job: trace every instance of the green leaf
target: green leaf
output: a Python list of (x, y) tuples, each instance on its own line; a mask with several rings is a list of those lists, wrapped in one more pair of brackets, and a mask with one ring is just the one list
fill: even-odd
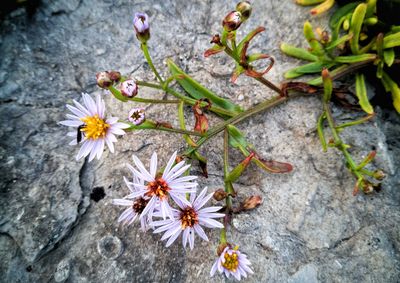
[(317, 56), (321, 56), (324, 54), (323, 49), (321, 45), (315, 37), (314, 31), (313, 31), (311, 23), (308, 21), (307, 20), (304, 24), (304, 28), (303, 29), (304, 35), (309, 44), (311, 48), (310, 52), (315, 55)]
[(200, 99), (207, 98), (214, 104), (226, 110), (234, 112), (238, 114), (243, 111), (240, 106), (237, 105), (230, 101), (230, 100), (219, 97), (219, 96), (206, 88), (192, 78), (184, 72), (178, 66), (174, 64), (172, 60), (168, 60), (167, 63), (172, 75), (177, 75), (181, 74), (184, 75), (182, 79), (178, 79), (177, 81), (190, 96), (196, 99)]
[(384, 60), (388, 67), (392, 66), (393, 62), (394, 64), (395, 56), (395, 52), (393, 48), (389, 48), (391, 49), (384, 50), (383, 54), (384, 56)]
[(392, 95), (393, 103), (394, 106), (397, 112), (400, 114), (400, 89), (396, 82), (391, 79), (389, 75), (385, 72), (383, 72), (382, 80), (385, 87), (389, 88)]
[[(239, 129), (232, 125), (228, 125), (227, 128), (229, 135), (229, 145), (234, 148), (238, 149), (242, 152), (245, 157), (249, 156), (250, 152), (249, 150), (254, 147), (249, 143), (248, 143)], [(262, 169), (270, 173), (286, 173), (292, 171), (293, 168), (291, 164), (287, 163), (280, 162), (272, 160), (266, 160), (257, 155), (252, 159), (252, 162)]]
[[(344, 64), (331, 71), (330, 72), (330, 76), (333, 77), (334, 77), (342, 72), (346, 72), (350, 65)], [(316, 86), (322, 85), (323, 81), (321, 76), (318, 77), (307, 82), (308, 84)]]
[(323, 68), (329, 68), (335, 65), (334, 63), (313, 62), (313, 63), (306, 64), (292, 69), (285, 73), (285, 77), (286, 79), (290, 79), (298, 77), (304, 74), (320, 73), (321, 72)]
[(320, 116), (317, 123), (317, 130), (320, 141), (324, 152), (328, 151), (327, 150), (327, 143), (324, 134), (323, 129), (323, 125), (325, 118), (326, 120), (326, 115), (324, 111)]
[(398, 33), (391, 34), (384, 37), (383, 42), (383, 48), (385, 49), (394, 47), (399, 46), (400, 46), (400, 32), (396, 32)]
[(360, 73), (357, 73), (356, 76), (356, 94), (359, 100), (359, 103), (361, 107), (366, 113), (370, 114), (374, 113), (373, 107), (372, 106), (369, 101), (367, 94), (365, 83), (364, 75)]
[(372, 60), (376, 59), (377, 55), (375, 54), (370, 53), (370, 54), (351, 55), (347, 56), (338, 56), (334, 58), (335, 62), (342, 63), (354, 63)]
[(350, 47), (353, 54), (359, 54), (359, 37), (366, 12), (367, 8), (367, 4), (359, 4), (356, 8), (352, 15), (350, 28), (349, 32), (353, 34), (353, 36), (350, 40)]
[(325, 49), (329, 51), (330, 50), (338, 46), (339, 45), (343, 44), (352, 38), (352, 34), (347, 34), (329, 43), (325, 48)]
[(332, 29), (334, 29), (337, 24), (339, 24), (340, 19), (343, 17), (344, 17), (353, 11), (358, 4), (362, 3), (360, 2), (353, 2), (343, 6), (334, 12), (330, 19), (329, 24)]
[(308, 61), (314, 62), (318, 60), (318, 57), (312, 54), (305, 49), (303, 48), (298, 48), (288, 44), (284, 43), (283, 42), (280, 46), (281, 51), (287, 55), (292, 57)]
[(232, 147), (237, 149), (251, 147), (251, 146), (246, 140), (240, 130), (236, 127), (232, 125), (228, 125), (227, 128), (229, 135), (229, 145)]

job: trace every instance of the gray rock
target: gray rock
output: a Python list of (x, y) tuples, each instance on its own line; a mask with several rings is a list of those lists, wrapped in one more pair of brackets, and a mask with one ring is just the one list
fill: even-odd
[[(169, 249), (158, 235), (140, 232), (137, 223), (132, 227), (119, 226), (116, 220), (123, 209), (111, 205), (111, 199), (122, 197), (128, 193), (121, 176), (130, 175), (124, 164), (131, 161), (130, 156), (135, 153), (147, 164), (152, 151), (158, 151), (160, 163), (165, 163), (174, 150), (184, 151), (185, 144), (179, 135), (141, 131), (131, 133), (118, 141), (115, 155), (106, 151), (100, 161), (87, 162), (74, 160), (79, 148), (68, 146), (67, 129), (56, 124), (65, 117), (65, 104), (80, 98), (80, 92), (99, 93), (105, 98), (109, 112), (123, 119), (134, 103), (122, 104), (96, 87), (95, 75), (98, 71), (115, 69), (134, 78), (152, 80), (153, 76), (141, 53), (132, 28), (132, 11), (146, 11), (150, 16), (152, 33), (149, 47), (156, 66), (165, 78), (169, 75), (164, 61), (169, 57), (207, 87), (247, 108), (273, 96), (273, 92), (247, 77), (240, 77), (235, 86), (228, 82), (234, 63), (223, 54), (206, 59), (201, 55), (208, 48), (211, 35), (219, 32), (222, 18), (235, 4), (224, 1), (148, 1), (133, 3), (129, 1), (49, 1), (45, 0), (32, 20), (27, 20), (22, 9), (0, 23), (0, 124), (0, 244), (0, 282), (196, 282), (224, 282), (223, 276), (208, 277), (218, 243), (219, 231), (207, 231), (211, 242), (202, 242), (197, 238), (194, 251), (182, 249), (179, 240)], [(261, 194), (264, 201), (256, 210), (234, 216), (233, 225), (228, 234), (229, 241), (239, 246), (252, 262), (255, 274), (248, 277), (248, 282), (397, 282), (400, 275), (399, 239), (400, 167), (400, 125), (398, 115), (379, 108), (374, 122), (344, 130), (342, 137), (353, 146), (352, 154), (360, 161), (374, 146), (379, 153), (371, 168), (382, 167), (388, 174), (379, 194), (352, 196), (354, 180), (345, 167), (342, 157), (334, 148), (323, 154), (314, 124), (321, 111), (321, 102), (316, 96), (295, 99), (243, 122), (238, 126), (264, 157), (292, 163), (295, 169), (289, 174), (266, 174), (251, 164), (234, 188), (238, 191), (237, 203), (250, 195)], [(309, 18), (308, 9), (297, 6), (291, 1), (254, 1), (254, 14), (238, 33), (239, 37), (257, 25), (266, 26), (267, 31), (257, 37), (250, 47), (257, 52), (269, 52), (277, 62), (266, 78), (277, 83), (281, 81), (286, 70), (301, 63), (283, 55), (279, 50), (279, 44), (283, 41), (299, 46), (307, 45), (302, 36), (302, 23)], [(209, 179), (199, 178), (200, 187), (208, 186), (210, 191), (223, 187), (222, 164), (222, 136), (218, 136), (201, 150), (208, 158)], [(145, 105), (147, 117), (177, 125), (176, 112), (173, 106)], [(89, 200), (93, 187), (103, 187), (107, 196), (97, 202)], [(140, 96), (161, 98), (163, 93), (140, 87)], [(354, 116), (336, 107), (334, 116), (342, 122)], [(311, 19), (314, 25), (328, 25), (324, 16)], [(243, 158), (239, 153), (231, 151), (232, 166)], [(193, 116), (188, 106), (185, 115), (193, 127)], [(214, 117), (210, 119), (211, 127), (220, 121)], [(200, 174), (200, 169), (194, 164), (193, 173)]]

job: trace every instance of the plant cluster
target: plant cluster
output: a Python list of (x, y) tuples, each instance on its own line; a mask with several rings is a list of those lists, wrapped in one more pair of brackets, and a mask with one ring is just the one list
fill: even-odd
[[(221, 33), (212, 37), (212, 47), (204, 52), (204, 56), (208, 57), (223, 52), (234, 60), (236, 65), (231, 78), (233, 84), (240, 75), (249, 76), (277, 94), (250, 109), (244, 109), (230, 100), (218, 95), (199, 83), (177, 66), (171, 59), (167, 63), (171, 75), (165, 79), (160, 75), (152, 61), (148, 47), (151, 34), (148, 14), (135, 13), (133, 26), (145, 58), (155, 77), (155, 82), (140, 81), (123, 75), (116, 71), (99, 72), (96, 76), (98, 86), (109, 91), (119, 101), (126, 103), (166, 104), (175, 106), (179, 128), (174, 128), (169, 121), (156, 121), (150, 119), (143, 108), (132, 108), (125, 120), (107, 116), (104, 101), (99, 95), (94, 99), (88, 94), (82, 94), (83, 105), (74, 99), (74, 105), (66, 105), (71, 113), (60, 124), (76, 128), (67, 135), (72, 137), (71, 145), (81, 144), (77, 159), (88, 157), (89, 161), (101, 157), (106, 145), (113, 153), (116, 136), (137, 130), (166, 131), (182, 135), (188, 149), (179, 154), (175, 151), (165, 166), (159, 166), (156, 152), (151, 157), (149, 169), (134, 155), (132, 165), (127, 165), (134, 178), (123, 178), (130, 192), (124, 198), (112, 200), (114, 204), (126, 207), (117, 221), (129, 225), (138, 219), (144, 232), (151, 230), (155, 233), (163, 233), (161, 240), (166, 240), (166, 247), (172, 245), (181, 235), (183, 245), (194, 249), (195, 235), (208, 242), (204, 228), (221, 228), (216, 260), (210, 271), (211, 276), (217, 272), (240, 279), (253, 272), (249, 261), (236, 244), (229, 241), (230, 223), (235, 214), (254, 209), (262, 203), (262, 196), (250, 195), (240, 204), (235, 204), (236, 182), (251, 162), (268, 173), (289, 173), (293, 168), (291, 164), (261, 157), (257, 152), (256, 147), (249, 143), (238, 127), (240, 122), (256, 114), (301, 95), (317, 95), (322, 93), (323, 111), (317, 123), (317, 128), (324, 150), (329, 146), (335, 147), (343, 152), (348, 167), (357, 179), (356, 190), (360, 189), (366, 193), (371, 193), (376, 185), (369, 178), (380, 180), (385, 176), (381, 170), (369, 171), (363, 168), (374, 158), (374, 151), (358, 164), (353, 160), (348, 151), (349, 146), (342, 141), (339, 134), (342, 129), (372, 119), (371, 110), (367, 117), (346, 124), (336, 125), (331, 112), (331, 97), (336, 91), (331, 80), (343, 71), (354, 70), (354, 63), (376, 62), (378, 72), (387, 86), (393, 87), (384, 70), (389, 65), (387, 52), (391, 53), (398, 36), (395, 31), (379, 36), (367, 47), (359, 47), (360, 30), (366, 15), (370, 18), (373, 11), (369, 4), (362, 4), (364, 17), (356, 13), (359, 6), (345, 13), (341, 10), (339, 19), (335, 23), (343, 27), (343, 16), (348, 20), (351, 33), (339, 37), (340, 28), (331, 36), (323, 33), (321, 39), (316, 39), (310, 24), (305, 23), (305, 35), (312, 49), (302, 49), (284, 44), (281, 49), (289, 55), (312, 61), (311, 65), (300, 67), (288, 72), (287, 77), (296, 77), (306, 73), (321, 72), (323, 76), (312, 84), (300, 82), (287, 82), (278, 86), (265, 77), (274, 64), (274, 59), (267, 53), (249, 53), (249, 46), (254, 37), (264, 31), (264, 27), (257, 27), (238, 41), (236, 31), (251, 16), (252, 8), (248, 1), (238, 3), (235, 10), (227, 14), (223, 20)], [(207, 187), (197, 194), (197, 177), (190, 175), (190, 166), (186, 162), (198, 161), (203, 174), (207, 178), (207, 158), (201, 150), (204, 144), (223, 132), (223, 149), (224, 187), (207, 195)], [(168, 95), (163, 99), (139, 98), (139, 88), (153, 88)], [(348, 43), (359, 53), (352, 55), (335, 55), (334, 49)], [(184, 105), (190, 105), (196, 120), (191, 131), (184, 116)], [(364, 100), (359, 103), (366, 110), (364, 77), (358, 73), (357, 88)], [(242, 153), (243, 160), (232, 165), (228, 154), (234, 149)], [(324, 122), (328, 123), (333, 139), (326, 141), (324, 133)], [(220, 119), (219, 123), (210, 128), (208, 117), (211, 113)], [(265, 69), (259, 71), (253, 63), (259, 60), (267, 62)], [(205, 206), (212, 197), (222, 204), (218, 206)], [(319, 79), (323, 87), (314, 86)], [(327, 68), (335, 68), (330, 75)], [(177, 82), (178, 86), (171, 86), (172, 82)], [(376, 50), (376, 54), (371, 54), (371, 50)]]

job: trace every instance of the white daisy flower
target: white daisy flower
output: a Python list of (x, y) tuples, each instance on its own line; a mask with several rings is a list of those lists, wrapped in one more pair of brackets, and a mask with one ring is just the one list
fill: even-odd
[(159, 221), (154, 221), (150, 224), (153, 226), (162, 226), (153, 231), (156, 233), (165, 232), (161, 240), (169, 239), (166, 244), (168, 248), (177, 238), (183, 231), (182, 243), (185, 248), (188, 241), (191, 250), (194, 248), (194, 244), (195, 232), (204, 240), (209, 241), (201, 225), (210, 228), (223, 228), (224, 225), (212, 218), (220, 218), (226, 215), (222, 213), (215, 213), (223, 207), (217, 206), (202, 208), (212, 197), (213, 193), (206, 196), (207, 188), (204, 188), (197, 198), (195, 193), (192, 193), (190, 197), (190, 206), (185, 203), (177, 202), (179, 210), (173, 209), (174, 219), (172, 220), (168, 219)]
[(248, 260), (246, 255), (242, 253), (238, 250), (238, 246), (232, 249), (230, 246), (227, 246), (213, 265), (210, 274), (212, 277), (218, 269), (220, 274), (224, 273), (228, 279), (231, 274), (238, 280), (240, 280), (242, 276), (246, 278), (248, 273), (252, 274), (254, 273), (249, 266), (251, 265), (250, 261)]
[[(112, 204), (124, 206), (128, 206), (128, 208), (122, 213), (118, 219), (118, 222), (122, 222), (122, 224), (128, 226), (132, 224), (141, 214), (149, 201), (149, 198), (145, 197), (137, 197), (136, 199), (130, 200), (126, 198), (120, 199), (113, 199)], [(150, 227), (149, 223), (149, 219), (145, 217), (140, 218), (141, 228), (143, 232), (147, 231)], [(128, 187), (131, 193), (135, 193), (137, 191), (137, 187), (132, 185), (125, 176), (124, 180)], [(134, 177), (134, 183), (144, 184), (143, 180), (139, 180), (135, 175)]]
[(140, 179), (146, 181), (146, 185), (138, 183), (133, 183), (132, 185), (141, 189), (131, 194), (126, 198), (149, 197), (150, 199), (140, 217), (144, 217), (147, 215), (151, 220), (155, 210), (157, 207), (165, 220), (167, 216), (173, 219), (174, 217), (173, 211), (168, 202), (170, 197), (176, 202), (183, 203), (190, 206), (190, 202), (185, 197), (185, 193), (192, 193), (196, 191), (197, 182), (189, 182), (197, 178), (197, 176), (180, 176), (191, 166), (182, 161), (173, 166), (177, 153), (176, 151), (171, 157), (166, 166), (162, 175), (157, 173), (157, 154), (153, 153), (150, 163), (150, 172), (146, 169), (141, 161), (133, 154), (133, 159), (137, 169), (128, 164), (128, 168)]
[(67, 135), (75, 138), (70, 143), (70, 145), (75, 145), (81, 143), (82, 145), (76, 158), (78, 160), (89, 155), (89, 161), (93, 160), (96, 155), (98, 160), (103, 153), (105, 142), (112, 153), (114, 152), (114, 147), (113, 143), (117, 141), (115, 135), (124, 135), (125, 133), (122, 129), (129, 128), (128, 124), (118, 122), (118, 118), (116, 117), (105, 118), (105, 104), (103, 99), (98, 94), (95, 102), (89, 94), (83, 93), (82, 96), (85, 107), (73, 99), (74, 106), (66, 104), (67, 108), (73, 113), (66, 115), (69, 120), (60, 121), (59, 124), (77, 128), (77, 131), (69, 132)]

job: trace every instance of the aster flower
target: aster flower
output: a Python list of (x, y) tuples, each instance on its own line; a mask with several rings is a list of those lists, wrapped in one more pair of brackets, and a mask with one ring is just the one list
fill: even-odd
[(189, 182), (197, 178), (196, 176), (181, 176), (191, 165), (185, 165), (184, 160), (173, 166), (174, 165), (177, 153), (176, 151), (171, 157), (165, 167), (163, 174), (157, 174), (157, 154), (153, 153), (150, 163), (150, 172), (146, 169), (141, 161), (133, 154), (133, 159), (137, 169), (130, 165), (127, 165), (134, 175), (148, 183), (144, 185), (137, 183), (130, 184), (140, 189), (139, 190), (131, 194), (126, 198), (146, 197), (151, 198), (141, 214), (141, 218), (146, 216), (151, 220), (156, 208), (157, 208), (165, 221), (167, 216), (172, 219), (174, 218), (173, 210), (172, 209), (168, 202), (171, 197), (175, 202), (185, 204), (190, 206), (190, 202), (185, 198), (185, 194), (195, 192), (196, 190), (197, 183), (193, 182)]
[(217, 259), (213, 265), (210, 274), (212, 277), (218, 269), (220, 274), (224, 273), (228, 279), (232, 274), (237, 280), (240, 280), (242, 276), (246, 278), (248, 273), (252, 274), (254, 273), (249, 266), (251, 265), (250, 261), (248, 260), (246, 255), (242, 253), (238, 250), (238, 246), (235, 246), (233, 249), (228, 245)]
[(223, 207), (217, 206), (202, 208), (213, 196), (213, 193), (206, 196), (207, 188), (204, 188), (197, 198), (195, 193), (192, 193), (190, 197), (190, 205), (178, 201), (179, 210), (173, 209), (174, 218), (173, 220), (167, 219), (168, 220), (153, 221), (151, 225), (154, 226), (161, 226), (154, 231), (156, 233), (165, 232), (161, 240), (169, 239), (165, 247), (169, 247), (178, 237), (183, 232), (182, 241), (184, 248), (189, 241), (190, 250), (194, 248), (195, 232), (204, 240), (209, 241), (201, 225), (210, 228), (223, 228), (224, 225), (212, 218), (220, 218), (226, 215), (222, 213), (215, 213)]
[(135, 13), (134, 19), (133, 22), (136, 35), (139, 40), (140, 41), (144, 43), (150, 38), (150, 31), (149, 18), (147, 14), (145, 13)]
[[(128, 226), (132, 224), (141, 214), (146, 206), (150, 198), (144, 197), (138, 197), (134, 199), (129, 199), (125, 198), (121, 199), (113, 199), (112, 204), (124, 206), (129, 206), (123, 212), (118, 219), (118, 222), (122, 222), (122, 224)], [(145, 217), (140, 218), (141, 227), (142, 231), (146, 231), (150, 228), (149, 223), (149, 219)], [(138, 190), (136, 186), (132, 185), (125, 176), (124, 180), (130, 190), (131, 194), (136, 192)], [(143, 180), (141, 180), (134, 176), (134, 183), (144, 184)]]
[(72, 113), (66, 115), (69, 120), (65, 120), (58, 123), (63, 125), (77, 128), (77, 130), (68, 133), (67, 135), (75, 138), (70, 143), (70, 145), (75, 145), (81, 143), (82, 145), (76, 158), (78, 160), (89, 155), (89, 161), (93, 160), (96, 155), (98, 160), (103, 152), (105, 143), (111, 152), (114, 153), (114, 147), (113, 143), (117, 141), (115, 135), (124, 135), (125, 133), (122, 129), (129, 128), (128, 124), (118, 122), (118, 117), (111, 117), (106, 119), (105, 114), (105, 103), (98, 94), (95, 102), (89, 94), (83, 93), (82, 96), (85, 107), (73, 99), (74, 106), (70, 105), (66, 105), (67, 107)]
[(145, 112), (144, 108), (134, 108), (132, 109), (131, 109), (128, 116), (128, 120), (133, 123), (133, 124), (138, 125), (142, 124), (145, 120)]

